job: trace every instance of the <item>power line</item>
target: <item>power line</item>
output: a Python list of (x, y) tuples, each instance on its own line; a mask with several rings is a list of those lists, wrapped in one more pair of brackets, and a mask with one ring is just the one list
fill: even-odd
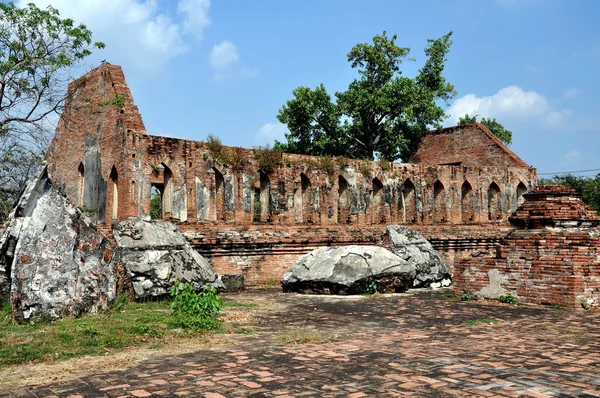
[(596, 168), (598, 169), (593, 169), (574, 171), (556, 172), (538, 173), (538, 175), (558, 175), (571, 174), (580, 173), (591, 172), (600, 171), (600, 168)]

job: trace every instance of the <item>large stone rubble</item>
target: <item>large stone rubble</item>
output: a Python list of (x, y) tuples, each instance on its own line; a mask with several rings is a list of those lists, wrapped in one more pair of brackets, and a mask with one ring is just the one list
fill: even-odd
[(325, 247), (319, 248), (301, 257), (283, 277), (281, 283), (283, 290), (287, 292), (336, 294), (359, 294), (369, 292), (371, 282), (375, 282), (379, 292), (403, 292), (411, 287), (417, 271), (414, 266), (394, 254), (383, 248), (375, 246), (342, 246), (340, 247)]
[(451, 283), (451, 271), (444, 257), (420, 234), (416, 231), (403, 225), (389, 225), (387, 229), (390, 241), (392, 252), (416, 267), (417, 272), (412, 287), (416, 288), (423, 287), (432, 287), (449, 286)]
[(193, 250), (174, 225), (164, 221), (145, 221), (135, 218), (115, 222), (115, 242), (101, 232), (92, 221), (68, 200), (48, 176), (47, 170), (44, 166), (39, 174), (29, 182), (24, 193), (3, 228), (0, 237), (0, 300), (11, 299), (14, 321), (18, 323), (41, 317), (79, 316), (84, 313), (106, 309), (114, 299), (119, 288), (133, 293), (133, 298), (142, 299), (168, 295), (176, 279), (193, 284), (197, 290), (208, 283), (221, 290), (225, 287), (205, 259)]
[(445, 260), (431, 245), (427, 240), (417, 232), (407, 227), (395, 225), (388, 227), (388, 231), (392, 252), (378, 246), (347, 246), (319, 248), (300, 258), (282, 278), (281, 283), (284, 291), (289, 292), (337, 294), (358, 294), (372, 292), (371, 284), (374, 283), (378, 292), (403, 292), (410, 288), (433, 287), (433, 288), (449, 286), (451, 282), (450, 270)]
[(66, 315), (77, 315), (106, 308), (116, 296), (116, 270), (121, 254), (84, 214), (66, 199), (48, 177), (45, 166), (28, 185), (4, 227), (0, 241), (0, 290), (5, 298), (10, 297), (12, 302), (13, 318), (18, 323), (45, 315), (55, 318)]
[(113, 226), (114, 237), (122, 250), (122, 259), (134, 289), (136, 298), (158, 297), (168, 295), (176, 279), (190, 283), (197, 289), (209, 284), (220, 290), (226, 288), (205, 259), (192, 248), (174, 224), (165, 221), (155, 220), (143, 220), (139, 218), (129, 218), (124, 220), (114, 221)]

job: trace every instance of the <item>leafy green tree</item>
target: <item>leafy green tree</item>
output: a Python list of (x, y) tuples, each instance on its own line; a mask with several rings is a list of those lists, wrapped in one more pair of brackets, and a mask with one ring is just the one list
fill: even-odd
[[(61, 19), (57, 10), (51, 7), (41, 9), (31, 3), (20, 9), (12, 3), (0, 2), (0, 188), (0, 207), (5, 208), (19, 196), (26, 180), (40, 162), (49, 142), (52, 127), (48, 117), (54, 114), (59, 114), (66, 98), (66, 83), (71, 79), (67, 72), (89, 55), (94, 48), (104, 48), (104, 44), (100, 42), (92, 43), (92, 32), (84, 25), (76, 25), (72, 19)], [(5, 211), (0, 211), (0, 222), (5, 215)]]
[(275, 149), (304, 154), (344, 156), (368, 159), (374, 159), (377, 155), (389, 160), (408, 157), (417, 147), (423, 132), (431, 128), (439, 128), (446, 116), (440, 102), (448, 102), (455, 94), (454, 87), (446, 81), (442, 73), (451, 44), (451, 32), (438, 39), (429, 40), (425, 52), (427, 60), (415, 78), (402, 76), (400, 65), (409, 59), (410, 48), (396, 46), (397, 36), (387, 37), (385, 30), (382, 35), (376, 35), (371, 43), (360, 43), (353, 47), (346, 57), (353, 68), (357, 68), (359, 76), (351, 82), (346, 92), (335, 92), (335, 102), (322, 84), (313, 90), (307, 87), (299, 87), (293, 91), (294, 98), (288, 101), (280, 110), (277, 117), (280, 122), (286, 124), (289, 130), (286, 135), (287, 143), (276, 142)]
[[(482, 119), (478, 122), (483, 124), (504, 143), (509, 146), (512, 142), (512, 131), (508, 130), (494, 118), (480, 118)], [(477, 115), (471, 116), (468, 113), (464, 116), (459, 118), (458, 125), (463, 125), (473, 123), (477, 123)]]
[(540, 185), (551, 184), (558, 184), (563, 185), (575, 190), (581, 197), (584, 202), (596, 211), (600, 213), (600, 173), (593, 178), (566, 174), (568, 175), (557, 175), (552, 178), (540, 178), (538, 182)]
[(162, 196), (160, 192), (155, 188), (153, 186), (151, 194), (150, 207), (150, 213), (151, 219), (160, 219), (162, 216)]

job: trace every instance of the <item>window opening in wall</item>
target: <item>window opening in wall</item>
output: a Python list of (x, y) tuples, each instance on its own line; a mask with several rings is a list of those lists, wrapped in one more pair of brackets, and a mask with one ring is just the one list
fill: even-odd
[(344, 177), (340, 175), (338, 181), (338, 224), (345, 224), (349, 222), (349, 196), (348, 189), (349, 185), (347, 181)]
[(215, 216), (217, 221), (225, 221), (225, 191), (224, 176), (218, 169), (214, 168), (209, 169), (214, 176), (215, 196)]
[(157, 188), (159, 190), (161, 199), (161, 209), (159, 218), (170, 218), (172, 215), (172, 182), (173, 174), (169, 167), (162, 163), (154, 167), (153, 176), (153, 181), (152, 186)]
[(268, 222), (270, 217), (271, 198), (270, 197), (270, 180), (267, 174), (260, 170), (259, 169), (260, 183), (260, 207), (261, 211), (260, 220), (262, 222)]
[(152, 184), (151, 188), (150, 205), (150, 215), (152, 219), (160, 219), (162, 216), (162, 192), (163, 184)]
[(257, 223), (261, 221), (261, 199), (260, 190), (261, 189), (257, 188), (254, 191), (253, 199), (254, 207), (253, 218), (253, 222)]
[(300, 195), (301, 199), (301, 204), (302, 222), (305, 224), (313, 222), (312, 217), (311, 194), (311, 182), (309, 178), (303, 173), (300, 174), (301, 180), (301, 191)]
[(118, 173), (115, 167), (116, 166), (112, 166), (110, 176), (112, 196), (111, 201), (111, 214), (112, 220), (116, 220), (118, 217)]
[(82, 162), (81, 161), (78, 167), (78, 184), (79, 182), (78, 191), (78, 205), (80, 206), (84, 206), (84, 197), (85, 177), (84, 166)]

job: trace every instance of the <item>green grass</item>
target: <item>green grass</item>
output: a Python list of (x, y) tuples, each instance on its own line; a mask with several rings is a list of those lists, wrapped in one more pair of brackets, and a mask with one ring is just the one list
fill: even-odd
[(85, 355), (101, 355), (133, 346), (146, 345), (155, 349), (161, 347), (167, 342), (175, 338), (179, 339), (199, 335), (196, 331), (176, 329), (172, 326), (170, 301), (156, 301), (152, 302), (138, 303), (119, 302), (120, 310), (112, 310), (103, 314), (88, 315), (80, 318), (68, 318), (51, 322), (36, 322), (32, 324), (13, 325), (11, 321), (10, 309), (5, 306), (0, 307), (0, 368), (17, 364), (65, 359)]
[(256, 304), (250, 303), (245, 303), (233, 301), (228, 301), (226, 300), (223, 303), (225, 308), (226, 307), (244, 307), (251, 308), (256, 307)]
[(489, 324), (498, 324), (499, 321), (495, 319), (491, 319), (485, 318), (483, 319), (478, 319), (468, 320), (464, 322), (467, 325), (471, 326)]

